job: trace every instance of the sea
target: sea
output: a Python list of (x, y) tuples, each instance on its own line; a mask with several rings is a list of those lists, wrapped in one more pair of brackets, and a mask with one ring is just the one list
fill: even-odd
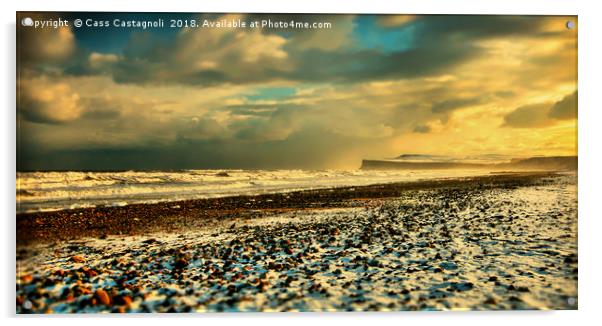
[(483, 175), (489, 172), (481, 170), (433, 170), (411, 171), (403, 170), (393, 171), (351, 170), (179, 170), (177, 171), (129, 171), (107, 172), (64, 171), (32, 172), (17, 172), (16, 185), (16, 207), (17, 213), (63, 210), (99, 206), (123, 206), (136, 203), (154, 203), (206, 198), (273, 193), (282, 193), (303, 190), (365, 185)]

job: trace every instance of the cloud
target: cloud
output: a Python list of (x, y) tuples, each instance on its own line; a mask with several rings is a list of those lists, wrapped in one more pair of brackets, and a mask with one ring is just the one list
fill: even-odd
[(183, 125), (185, 126), (177, 128), (178, 136), (177, 134), (178, 139), (196, 140), (211, 139), (220, 139), (227, 138), (228, 131), (215, 119), (210, 117), (193, 117)]
[(482, 97), (468, 97), (466, 98), (455, 98), (437, 102), (432, 105), (432, 113), (448, 113), (455, 110), (469, 107), (477, 105), (482, 103)]
[(256, 115), (248, 118), (236, 121), (230, 125), (234, 132), (237, 139), (247, 142), (257, 142), (283, 140), (287, 139), (290, 135), (299, 129), (303, 123), (304, 118), (301, 112), (307, 108), (292, 105), (279, 107), (274, 110), (267, 116)]
[(410, 23), (417, 19), (417, 16), (413, 15), (381, 15), (383, 16), (378, 16), (378, 21), (382, 26), (389, 27), (397, 27), (409, 24)]
[[(116, 66), (113, 75), (115, 80), (124, 83), (159, 84), (173, 83), (206, 85), (229, 83), (240, 84), (261, 80), (264, 76), (288, 70), (287, 62), (288, 54), (284, 49), (287, 39), (279, 35), (264, 33), (260, 30), (218, 29), (183, 29), (171, 40), (160, 40), (147, 33), (135, 33), (125, 49), (123, 56)], [(237, 15), (225, 15), (218, 19), (235, 19), (244, 18)]]
[(562, 120), (571, 119), (577, 119), (577, 90), (575, 92), (566, 96), (561, 100), (555, 103), (551, 108), (548, 115), (550, 118)]
[(126, 111), (124, 104), (120, 101), (110, 97), (97, 96), (93, 97), (82, 98), (80, 102), (84, 108), (81, 118), (95, 121), (104, 120), (114, 120), (120, 118)]
[(503, 126), (509, 127), (520, 128), (547, 127), (553, 123), (548, 117), (549, 103), (541, 103), (539, 104), (535, 104), (523, 106), (516, 109), (504, 117), (504, 122)]
[(536, 37), (548, 37), (553, 33), (559, 34), (564, 30), (560, 28), (554, 32), (544, 31), (549, 19), (545, 17), (529, 16), (512, 16), (500, 15), (496, 16), (486, 15), (465, 15), (461, 16), (449, 15), (433, 15), (420, 17), (419, 23), (424, 26), (419, 35), (424, 42), (428, 42), (436, 39), (443, 40), (454, 40), (457, 42), (463, 42), (489, 38), (509, 37), (510, 36), (521, 38)]
[[(97, 33), (92, 36), (76, 29), (71, 49), (63, 55), (27, 61), (19, 77), (19, 149), (25, 165), (36, 168), (189, 168), (227, 167), (272, 168), (356, 168), (363, 157), (391, 157), (416, 148), (435, 154), (498, 153), (527, 155), (572, 153), (575, 134), (569, 119), (576, 118), (576, 97), (567, 93), (575, 89), (576, 35), (573, 31), (551, 29), (548, 17), (525, 17), (419, 16), (411, 21), (383, 22), (372, 17), (311, 15), (310, 20), (335, 20), (336, 30), (288, 30), (184, 29), (161, 33), (154, 31), (115, 31), (119, 36)], [(364, 44), (357, 31), (367, 27), (385, 43), (398, 43), (396, 29), (405, 29), (410, 35), (401, 46), (382, 47)], [(248, 19), (273, 17), (277, 15), (251, 15)], [(309, 17), (283, 15), (288, 19)], [(554, 18), (554, 25), (565, 18)]]
[(50, 81), (45, 78), (38, 79), (20, 83), (20, 92), (18, 96), (18, 103), (19, 111), (25, 119), (33, 122), (54, 124), (59, 123), (63, 123), (75, 120), (79, 118), (83, 110), (80, 100), (80, 95), (72, 90), (68, 84), (55, 81)]
[(317, 82), (327, 79), (337, 82), (355, 83), (369, 81), (408, 78), (417, 78), (436, 74), (452, 66), (466, 61), (480, 53), (479, 49), (472, 47), (469, 43), (462, 46), (455, 44), (439, 48), (432, 44), (427, 46), (390, 53), (384, 53), (377, 50), (360, 50), (352, 52), (310, 50), (294, 55), (296, 69), (282, 73), (282, 77), (292, 80)]
[(560, 120), (568, 120), (577, 118), (577, 92), (575, 92), (565, 96), (560, 100), (556, 102), (546, 102), (528, 105), (520, 107), (511, 112), (504, 117), (504, 122), (503, 126), (521, 128), (538, 128), (545, 127), (556, 124)]
[[(18, 41), (17, 48), (19, 59), (23, 60), (23, 64), (28, 65), (40, 63), (48, 64), (59, 64), (64, 62), (70, 58), (75, 52), (77, 47), (75, 37), (70, 27), (63, 26), (56, 28), (44, 28), (18, 27)], [(35, 20), (57, 19), (59, 14), (54, 14), (47, 15), (38, 13), (28, 13), (27, 15)]]
[[(369, 81), (432, 76), (484, 54), (483, 49), (476, 44), (481, 40), (506, 36), (526, 37), (540, 34), (546, 21), (538, 17), (474, 16), (425, 16), (421, 17), (394, 15), (376, 16), (379, 26), (390, 29), (402, 29), (407, 24), (412, 23), (412, 42), (394, 52), (381, 49), (367, 48), (353, 34), (357, 24), (355, 15), (265, 15), (253, 14), (248, 16), (242, 15), (210, 15), (214, 19), (240, 19), (250, 21), (260, 19), (331, 22), (333, 27), (329, 29), (294, 30), (262, 29), (182, 29), (170, 38), (150, 32), (133, 32), (120, 54), (85, 50), (79, 46), (75, 52), (73, 44), (61, 48), (78, 53), (76, 57), (60, 66), (59, 70), (75, 75), (108, 74), (121, 83), (154, 84), (178, 84), (207, 86), (222, 84), (245, 84), (262, 83), (286, 80), (301, 82), (321, 82), (327, 79), (331, 82), (355, 83)], [(37, 61), (45, 61), (39, 56)]]
[[(333, 81), (353, 83), (363, 81), (431, 76), (483, 54), (475, 42), (485, 38), (516, 34), (529, 35), (538, 30), (541, 19), (508, 19), (496, 17), (479, 18), (469, 17), (424, 17), (416, 19), (414, 41), (407, 47), (393, 52), (361, 47), (363, 45), (351, 37), (356, 24), (354, 15), (341, 15), (327, 16), (316, 15), (299, 17), (298, 21), (332, 21), (333, 29), (284, 31), (264, 29), (248, 30), (226, 29), (183, 29), (171, 40), (157, 37), (150, 33), (134, 33), (118, 62), (106, 54), (91, 54), (86, 65), (97, 66), (97, 72), (105, 72), (99, 67), (101, 58), (104, 67), (109, 63), (106, 59), (111, 59), (112, 75), (116, 81), (123, 83), (157, 84), (174, 83), (197, 85), (234, 84), (246, 84), (285, 80), (308, 82), (322, 81), (327, 78)], [(402, 20), (410, 23), (410, 16), (381, 16), (378, 20), (391, 28), (403, 28)], [(272, 15), (225, 15), (216, 19), (295, 19), (295, 17)], [(94, 72), (89, 66), (87, 71)]]
[(349, 159), (361, 155), (376, 155), (375, 146), (383, 144), (382, 140), (368, 140), (358, 139), (350, 143), (349, 139), (319, 128), (310, 128), (294, 132), (283, 140), (274, 140), (254, 143), (237, 141), (230, 139), (198, 139), (180, 138), (174, 143), (167, 145), (150, 145), (113, 147), (69, 148), (47, 152), (31, 146), (20, 152), (19, 170), (53, 169), (79, 169), (83, 166), (91, 170), (132, 169), (192, 169), (207, 168), (222, 169), (226, 168), (245, 169), (326, 169), (335, 166), (343, 166), (349, 168), (359, 168), (361, 160)]
[(119, 57), (114, 54), (106, 54), (95, 52), (91, 52), (88, 58), (88, 64), (91, 70), (96, 71), (107, 71), (115, 65), (119, 61)]
[(421, 124), (414, 127), (413, 132), (416, 133), (429, 133), (431, 132), (431, 128), (430, 126)]

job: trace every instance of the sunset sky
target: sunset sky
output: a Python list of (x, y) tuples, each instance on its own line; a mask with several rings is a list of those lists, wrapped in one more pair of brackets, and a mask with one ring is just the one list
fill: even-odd
[(577, 28), (566, 29), (566, 22), (577, 17), (493, 16), (258, 15), (126, 14), (22, 14), (18, 17), (49, 18), (141, 19), (172, 18), (321, 21), (332, 22), (332, 29), (117, 29), (69, 28), (45, 29), (17, 26), (18, 77), (17, 81), (18, 165), (19, 170), (57, 169), (309, 168), (358, 169), (363, 158), (388, 158), (408, 153), (468, 156), (498, 154), (513, 157), (577, 154)]

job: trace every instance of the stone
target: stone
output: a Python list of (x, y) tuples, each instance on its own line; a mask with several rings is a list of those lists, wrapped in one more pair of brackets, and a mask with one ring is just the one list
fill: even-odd
[(174, 266), (177, 269), (183, 269), (187, 267), (189, 263), (188, 262), (185, 258), (180, 258), (175, 261)]
[(124, 295), (120, 295), (115, 297), (115, 304), (129, 307), (132, 303), (132, 299), (130, 296)]
[(438, 265), (443, 269), (448, 270), (456, 270), (458, 268), (456, 264), (452, 262), (442, 262)]
[(81, 256), (77, 255), (75, 255), (70, 258), (70, 259), (72, 262), (81, 263), (85, 262), (85, 258)]
[(106, 291), (102, 289), (97, 289), (94, 294), (94, 298), (97, 299), (98, 302), (106, 306), (110, 306), (111, 304), (111, 299)]

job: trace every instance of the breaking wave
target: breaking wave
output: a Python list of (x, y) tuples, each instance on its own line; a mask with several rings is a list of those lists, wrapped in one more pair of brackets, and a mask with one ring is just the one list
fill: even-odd
[(322, 170), (318, 171), (304, 170), (185, 170), (181, 171), (134, 171), (112, 172), (17, 172), (17, 212), (46, 211), (98, 206), (119, 206), (135, 203), (151, 203), (192, 199), (285, 192), (300, 190), (384, 183), (436, 178), (474, 175), (487, 173), (482, 171), (400, 171)]

